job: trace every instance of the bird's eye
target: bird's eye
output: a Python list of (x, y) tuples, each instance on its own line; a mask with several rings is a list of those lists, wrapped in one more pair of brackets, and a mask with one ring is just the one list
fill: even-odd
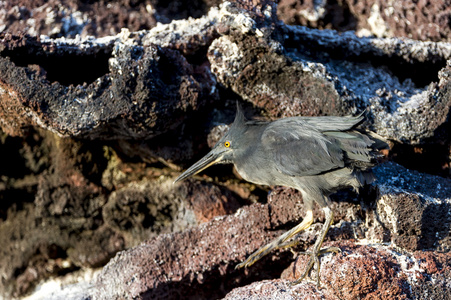
[(224, 144), (225, 147), (229, 148), (231, 144), (229, 141), (226, 141)]

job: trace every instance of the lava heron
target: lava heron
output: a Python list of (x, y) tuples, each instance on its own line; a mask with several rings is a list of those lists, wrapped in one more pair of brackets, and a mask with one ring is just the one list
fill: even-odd
[(340, 248), (334, 247), (321, 249), (324, 239), (333, 219), (333, 212), (330, 207), (329, 195), (342, 188), (351, 187), (357, 190), (374, 179), (370, 169), (376, 164), (379, 150), (387, 146), (382, 138), (371, 132), (360, 130), (356, 128), (363, 120), (363, 116), (349, 117), (324, 116), (320, 117), (292, 117), (279, 119), (273, 122), (246, 120), (240, 107), (237, 103), (237, 114), (227, 133), (219, 141), (210, 152), (178, 177), (175, 182), (182, 180), (201, 171), (214, 164), (221, 163), (233, 163), (238, 173), (246, 180), (259, 185), (282, 186), (293, 187), (301, 192), (307, 214), (301, 223), (253, 253), (243, 262), (237, 265), (236, 268), (249, 267), (272, 250), (293, 246), (297, 241), (289, 241), (293, 236), (306, 229), (313, 223), (313, 206), (316, 202), (325, 212), (326, 219), (312, 251), (304, 253), (310, 255), (306, 270), (294, 283), (298, 283), (306, 277), (315, 264), (317, 272), (317, 285), (320, 285), (320, 268), (319, 255), (328, 252), (340, 252)]

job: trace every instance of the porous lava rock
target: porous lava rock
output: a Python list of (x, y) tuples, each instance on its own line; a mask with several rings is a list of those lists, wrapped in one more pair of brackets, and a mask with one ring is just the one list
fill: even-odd
[(278, 4), (278, 16), (284, 23), (292, 25), (301, 25), (321, 29), (334, 29), (341, 32), (352, 30), (356, 31), (360, 36), (372, 35), (378, 37), (405, 37), (425, 41), (450, 41), (450, 30), (449, 17), (451, 13), (448, 3), (444, 1), (412, 1), (406, 0), (391, 2), (377, 0), (363, 1), (346, 1), (282, 0)]
[[(404, 299), (420, 298), (430, 293), (439, 295), (438, 290), (427, 282), (433, 276), (444, 290), (449, 292), (449, 264), (450, 254), (447, 250), (450, 245), (449, 235), (451, 224), (448, 216), (442, 217), (424, 212), (434, 208), (446, 213), (451, 203), (450, 180), (419, 173), (411, 173), (392, 162), (379, 166), (376, 172), (386, 174), (373, 188), (373, 200), (367, 205), (360, 205), (358, 198), (351, 194), (343, 193), (335, 196), (332, 207), (335, 213), (335, 222), (328, 234), (325, 246), (338, 246), (343, 253), (325, 255), (322, 259), (321, 277), (324, 289), (316, 296), (327, 295), (328, 299), (383, 298)], [(288, 266), (293, 259), (288, 250), (275, 251), (243, 272), (232, 270), (234, 266), (252, 252), (302, 219), (303, 213), (302, 199), (297, 191), (279, 187), (270, 193), (267, 204), (256, 204), (240, 209), (236, 214), (218, 218), (182, 233), (160, 236), (122, 253), (109, 262), (95, 282), (95, 297), (100, 299), (141, 298), (175, 298), (180, 291), (192, 297), (207, 298), (216, 297), (234, 286), (242, 286), (247, 280), (256, 281), (279, 273), (282, 266), (288, 267), (282, 274), (282, 278), (293, 280), (303, 272), (308, 257), (300, 254), (292, 266)], [(228, 294), (229, 299), (245, 299), (251, 289), (254, 299), (280, 294), (283, 299), (301, 299), (312, 293), (312, 285), (303, 283), (294, 287), (276, 280), (253, 284), (249, 287), (237, 288)], [(307, 249), (312, 243), (325, 218), (315, 209), (315, 223), (298, 237), (300, 249)], [(397, 189), (397, 197), (391, 198), (393, 209), (387, 208), (386, 189)], [(412, 235), (431, 242), (411, 244), (405, 243)], [(422, 197), (416, 206), (406, 205), (405, 200), (413, 196)], [(446, 185), (439, 193), (436, 189), (424, 188), (435, 184)], [(213, 286), (211, 295), (198, 286)], [(398, 226), (394, 231), (385, 220), (389, 220)], [(431, 259), (433, 266), (425, 268), (424, 261)], [(387, 238), (395, 241), (388, 246), (384, 243)], [(403, 185), (399, 186), (399, 177), (403, 178)], [(423, 183), (420, 187), (417, 183), (420, 179)], [(397, 179), (391, 174), (399, 174)], [(437, 226), (441, 230), (436, 234)]]
[[(448, 11), (444, 3), (363, 1), (303, 1), (299, 19), (308, 18), (307, 27), (282, 22), (299, 7), (297, 2), (287, 1), (197, 1), (191, 3), (147, 1), (16, 1), (0, 4), (0, 152), (5, 162), (0, 169), (0, 273), (0, 294), (6, 298), (20, 298), (34, 289), (41, 294), (49, 285), (35, 286), (53, 277), (62, 288), (42, 297), (55, 299), (190, 298), (194, 299), (263, 297), (271, 295), (289, 299), (309, 298), (394, 298), (425, 299), (431, 294), (438, 299), (449, 294), (450, 204), (450, 87), (451, 49), (446, 21)], [(392, 148), (384, 152), (386, 162), (374, 169), (378, 181), (357, 194), (346, 190), (333, 195), (334, 225), (330, 228), (325, 244), (342, 248), (342, 254), (323, 256), (322, 290), (307, 282), (292, 287), (288, 283), (302, 273), (306, 258), (284, 249), (272, 253), (246, 270), (234, 270), (234, 266), (262, 245), (299, 223), (304, 215), (302, 198), (298, 192), (284, 187), (262, 187), (243, 182), (230, 167), (213, 167), (183, 183), (172, 185), (172, 180), (216, 143), (233, 120), (237, 100), (243, 106), (246, 116), (267, 120), (291, 116), (340, 115), (365, 113), (366, 121), (362, 126), (387, 138)], [(308, 250), (325, 220), (321, 210), (315, 207), (313, 226), (299, 235), (295, 253)], [(419, 26), (406, 26), (415, 19)]]

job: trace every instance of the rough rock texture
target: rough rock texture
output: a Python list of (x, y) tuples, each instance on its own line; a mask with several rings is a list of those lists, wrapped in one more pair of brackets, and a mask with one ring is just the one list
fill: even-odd
[[(123, 162), (111, 148), (92, 145), (88, 148), (80, 142), (70, 139), (63, 139), (46, 132), (45, 137), (33, 146), (41, 151), (32, 150), (30, 141), (18, 151), (30, 160), (24, 162), (30, 174), (23, 179), (12, 178), (1, 186), (0, 193), (0, 241), (3, 246), (0, 251), (0, 271), (3, 275), (0, 284), (3, 295), (17, 296), (27, 292), (42, 279), (84, 268), (96, 268), (102, 266), (118, 251), (135, 246), (141, 241), (162, 233), (180, 231), (204, 222), (218, 215), (233, 213), (240, 206), (239, 197), (230, 191), (211, 183), (191, 182), (187, 181), (176, 187), (172, 185), (174, 177), (146, 167), (143, 163)], [(37, 175), (33, 174), (32, 168), (39, 169), (48, 164), (48, 168)], [(37, 157), (32, 154), (41, 152), (43, 157)], [(29, 190), (31, 197), (23, 191)], [(11, 176), (15, 174), (2, 173)]]
[[(214, 73), (220, 82), (257, 106), (266, 109), (271, 116), (318, 115), (342, 115), (354, 113), (370, 106), (373, 119), (373, 128), (382, 135), (398, 141), (417, 144), (430, 137), (445, 123), (449, 113), (450, 102), (448, 73), (449, 69), (445, 62), (450, 58), (451, 48), (449, 44), (442, 44), (394, 39), (380, 39), (358, 38), (352, 33), (339, 35), (331, 31), (310, 30), (305, 28), (282, 25), (279, 33), (282, 37), (280, 41), (245, 35), (227, 35), (215, 40), (210, 47), (208, 56)], [(438, 75), (440, 82), (426, 81), (415, 74), (418, 69), (407, 79), (402, 79), (414, 63), (418, 61), (422, 65), (440, 65), (436, 72), (443, 68)], [(384, 59), (397, 63), (384, 68), (377, 66), (378, 62)], [(256, 46), (247, 48), (248, 43)]]
[(156, 0), (146, 1), (131, 1), (127, 0), (105, 1), (82, 1), (74, 0), (60, 1), (56, 0), (46, 1), (27, 1), (14, 0), (1, 2), (0, 11), (0, 32), (8, 32), (12, 33), (23, 32), (35, 36), (46, 35), (53, 38), (66, 37), (74, 38), (78, 35), (84, 37), (89, 35), (98, 37), (114, 35), (120, 32), (122, 27), (135, 31), (152, 28), (158, 23), (168, 23), (175, 19), (186, 19), (190, 17), (198, 18), (207, 12), (210, 7), (218, 4), (222, 1), (192, 1), (188, 3), (184, 1), (160, 1)]
[(449, 213), (451, 209), (451, 185), (449, 180), (409, 170), (392, 163), (386, 163), (375, 169), (376, 177), (381, 178), (378, 188), (378, 198), (376, 210), (377, 219), (384, 229), (384, 238), (390, 241), (394, 245), (407, 250), (435, 249), (449, 253), (451, 244), (451, 217)]
[[(289, 197), (290, 192), (282, 188), (272, 193), (268, 204), (255, 204), (239, 211), (234, 215), (216, 218), (209, 222), (192, 229), (179, 233), (168, 235), (161, 235), (130, 250), (120, 253), (102, 270), (94, 284), (94, 297), (98, 299), (108, 299), (142, 297), (147, 299), (164, 298), (176, 298), (178, 294), (183, 294), (192, 299), (208, 299), (220, 296), (226, 291), (238, 284), (248, 281), (250, 277), (266, 277), (275, 272), (281, 272), (281, 265), (280, 258), (272, 257), (277, 261), (271, 261), (271, 257), (264, 259), (266, 263), (255, 269), (256, 274), (244, 274), (240, 271), (233, 270), (236, 263), (244, 259), (247, 254), (284, 231), (282, 226), (293, 220), (299, 220), (302, 213), (302, 204), (299, 197)], [(199, 286), (209, 286), (206, 291)], [(253, 235), (260, 238), (252, 239)]]
[(278, 17), (287, 24), (294, 25), (302, 25), (322, 29), (334, 29), (340, 31), (355, 30), (360, 35), (373, 35), (377, 37), (406, 37), (418, 40), (445, 41), (450, 41), (450, 25), (449, 21), (451, 10), (447, 1), (411, 1), (407, 0), (397, 1), (383, 1), (379, 0), (357, 1), (341, 0), (337, 1), (325, 0), (318, 1), (312, 0), (280, 0), (278, 7)]
[[(263, 17), (245, 11), (235, 4), (225, 3), (221, 10), (213, 9), (204, 17), (186, 24), (181, 21), (156, 27), (147, 33), (131, 34), (126, 30), (117, 36), (83, 42), (46, 39), (42, 41), (24, 37), (2, 36), (3, 54), (9, 58), (3, 59), (0, 68), (2, 95), (3, 130), (10, 135), (22, 134), (27, 126), (38, 125), (61, 135), (97, 138), (111, 138), (111, 134), (123, 138), (151, 138), (175, 128), (185, 120), (186, 113), (198, 109), (217, 96), (216, 82), (211, 71), (219, 82), (256, 106), (265, 109), (271, 117), (300, 115), (349, 114), (371, 107), (372, 128), (385, 137), (405, 143), (420, 144), (434, 135), (446, 134), (445, 125), (450, 106), (449, 85), (449, 66), (445, 63), (451, 57), (451, 46), (447, 44), (408, 40), (359, 38), (351, 33), (338, 35), (332, 31), (321, 31), (283, 25), (274, 21), (274, 5), (263, 4)], [(65, 57), (72, 58), (78, 66), (78, 75), (59, 78), (55, 64)], [(178, 50), (187, 55), (201, 51), (209, 44), (208, 57), (211, 69), (197, 63), (191, 64)], [(104, 73), (94, 75), (91, 82), (78, 78), (91, 61), (96, 58)], [(29, 64), (42, 64), (47, 70), (36, 69)], [(25, 50), (27, 60), (21, 57)], [(386, 60), (387, 68), (381, 65)]]
[(400, 253), (393, 248), (381, 245), (359, 245), (351, 241), (336, 243), (329, 243), (328, 245), (339, 246), (343, 252), (337, 255), (328, 255), (323, 257), (321, 270), (322, 280), (322, 288), (318, 289), (315, 285), (305, 282), (294, 286), (289, 283), (302, 273), (306, 259), (302, 256), (289, 268), (281, 275), (283, 279), (259, 281), (246, 286), (235, 289), (224, 297), (224, 299), (281, 299), (286, 300), (293, 299), (323, 299), (327, 300), (344, 299), (449, 299), (449, 293), (451, 289), (448, 278), (451, 271), (449, 263), (450, 254), (417, 251), (413, 253)]
[[(63, 136), (82, 136), (92, 138), (107, 138), (140, 139), (153, 137), (181, 124), (187, 112), (196, 109), (207, 101), (207, 97), (215, 97), (210, 84), (214, 81), (205, 81), (207, 86), (199, 82), (196, 77), (211, 76), (207, 74), (198, 74), (180, 53), (154, 45), (146, 47), (135, 46), (126, 42), (129, 35), (125, 30), (118, 39), (125, 38), (124, 42), (115, 43), (112, 38), (93, 42), (88, 41), (79, 45), (63, 41), (40, 41), (30, 38), (26, 38), (19, 42), (9, 35), (2, 35), (6, 58), (1, 58), (0, 66), (2, 107), (1, 112), (3, 116), (1, 124), (4, 131), (11, 135), (23, 135), (26, 128), (37, 125)], [(82, 81), (77, 83), (77, 76), (84, 77), (83, 73), (96, 66), (105, 67), (104, 74), (98, 74), (93, 82)], [(65, 63), (64, 59), (77, 66), (74, 71), (79, 73), (71, 76), (59, 78), (59, 72), (64, 72), (60, 65)], [(47, 74), (38, 73), (27, 67), (17, 67), (36, 63), (50, 64)], [(24, 50), (27, 55), (25, 59), (20, 55)], [(206, 68), (201, 71), (209, 72)], [(91, 66), (94, 61), (97, 65)]]
[[(317, 297), (323, 295), (329, 299), (381, 298), (386, 299), (422, 299), (431, 294), (443, 299), (443, 295), (451, 292), (449, 254), (451, 222), (449, 207), (451, 203), (451, 180), (415, 172), (402, 176), (409, 171), (391, 162), (377, 167), (377, 174), (385, 174), (384, 179), (376, 184), (373, 193), (364, 197), (365, 201), (372, 199), (368, 206), (359, 204), (351, 194), (342, 193), (335, 197), (332, 208), (336, 213), (334, 217), (335, 222), (326, 239), (341, 241), (325, 244), (339, 246), (344, 252), (335, 256), (327, 255), (322, 259), (321, 277), (324, 289)], [(260, 280), (280, 273), (280, 268), (287, 267), (292, 257), (286, 250), (272, 253), (244, 272), (233, 270), (233, 266), (259, 247), (302, 219), (302, 200), (297, 192), (286, 188), (279, 188), (270, 193), (267, 204), (255, 204), (241, 209), (234, 215), (218, 218), (190, 230), (169, 235), (161, 235), (134, 248), (121, 253), (108, 263), (94, 283), (96, 299), (142, 298), (146, 299), (165, 298), (175, 298), (181, 293), (195, 299), (207, 299), (218, 296), (232, 287), (242, 285), (249, 280)], [(255, 299), (279, 294), (284, 299), (302, 299), (311, 293), (312, 286), (305, 284), (287, 289), (287, 283), (272, 281), (234, 290), (228, 295), (229, 299), (246, 299), (250, 289), (255, 291)], [(312, 229), (302, 233), (299, 237), (301, 248), (308, 248), (325, 218), (319, 210), (314, 212), (316, 219)], [(301, 255), (294, 263), (283, 272), (282, 277), (292, 280), (303, 271), (307, 258)], [(412, 225), (422, 223), (423, 231), (413, 233)], [(423, 242), (407, 244), (413, 237), (421, 237)], [(411, 198), (419, 200), (413, 206), (405, 201)], [(212, 287), (209, 294), (197, 285)], [(390, 247), (379, 244), (393, 239)], [(396, 196), (386, 192), (397, 190)], [(435, 250), (447, 251), (441, 254)], [(444, 186), (437, 192), (438, 186)], [(396, 229), (389, 228), (395, 224)], [(392, 202), (388, 203), (388, 196)], [(360, 238), (360, 242), (353, 239)]]
[[(414, 299), (440, 298), (449, 289), (450, 209), (450, 122), (451, 47), (449, 43), (448, 4), (444, 1), (397, 2), (390, 5), (382, 1), (303, 1), (297, 21), (315, 28), (283, 24), (299, 5), (293, 1), (231, 1), (218, 5), (220, 1), (169, 2), (145, 1), (17, 1), (0, 2), (0, 155), (4, 159), (0, 171), (0, 296), (19, 299), (45, 279), (103, 268), (92, 282), (72, 280), (71, 289), (42, 296), (54, 299), (187, 298), (198, 299), (251, 297), (262, 298), (265, 292), (295, 298), (347, 298), (337, 287), (344, 287), (353, 298), (404, 297)], [(302, 270), (305, 260), (301, 255), (295, 262), (289, 250), (275, 251), (247, 270), (234, 271), (234, 266), (254, 250), (301, 221), (304, 211), (299, 192), (279, 187), (260, 187), (241, 181), (230, 166), (216, 166), (177, 186), (171, 180), (214, 145), (233, 119), (236, 100), (243, 105), (246, 115), (267, 120), (287, 116), (356, 114), (366, 110), (367, 122), (363, 125), (390, 140), (391, 149), (385, 152), (387, 162), (374, 170), (379, 182), (357, 195), (345, 190), (333, 195), (334, 222), (325, 243), (343, 248), (343, 254), (324, 256), (321, 274), (325, 287), (322, 291), (307, 283), (291, 288), (280, 277), (291, 279)], [(316, 209), (313, 227), (299, 235), (296, 250), (303, 251), (312, 245), (325, 217)], [(378, 38), (365, 37), (372, 31)]]

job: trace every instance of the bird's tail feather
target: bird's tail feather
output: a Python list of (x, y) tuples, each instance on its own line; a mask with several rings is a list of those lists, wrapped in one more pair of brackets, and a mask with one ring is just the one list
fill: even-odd
[(322, 132), (327, 136), (337, 141), (345, 156), (346, 162), (354, 167), (365, 170), (375, 165), (377, 161), (377, 158), (381, 156), (379, 150), (387, 148), (388, 146), (387, 142), (380, 136), (372, 132), (364, 132), (356, 130), (343, 132), (339, 131)]

